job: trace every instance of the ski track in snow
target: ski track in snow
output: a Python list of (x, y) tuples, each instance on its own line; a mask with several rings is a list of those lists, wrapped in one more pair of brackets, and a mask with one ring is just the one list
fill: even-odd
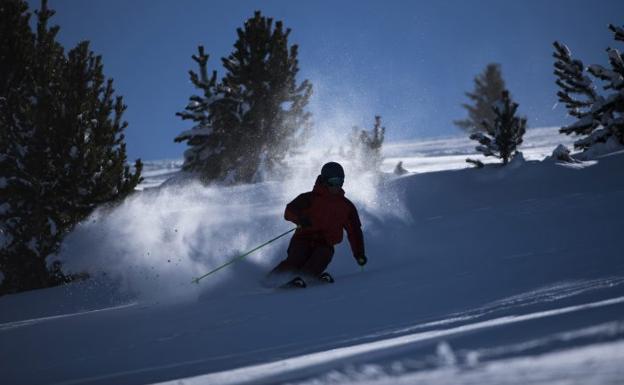
[[(510, 370), (523, 371), (528, 361), (540, 371), (529, 373), (536, 384), (569, 377), (565, 373), (566, 368), (583, 363), (579, 375), (564, 384), (583, 383), (573, 381), (593, 379), (593, 383), (617, 383), (615, 379), (621, 378), (618, 361), (624, 347), (624, 320), (556, 334), (543, 338), (465, 352), (440, 349), (447, 345), (445, 341), (454, 337), (549, 318), (568, 316), (601, 308), (616, 307), (621, 312), (624, 308), (624, 295), (588, 303), (522, 314), (524, 307), (540, 303), (552, 303), (607, 288), (616, 289), (624, 282), (624, 277), (614, 277), (602, 280), (564, 282), (507, 298), (461, 314), (451, 314), (448, 318), (343, 341), (344, 346), (260, 364), (193, 377), (166, 381), (158, 384), (251, 384), (280, 383), (318, 373), (317, 377), (292, 384), (306, 385), (368, 383), (380, 385), (398, 383), (425, 383), (439, 376), (441, 383), (473, 384), (499, 375), (497, 360), (510, 365)], [(215, 357), (177, 362), (169, 364), (111, 373), (104, 375), (78, 378), (52, 383), (65, 385), (95, 383), (126, 383), (125, 379), (151, 373), (210, 363)], [(417, 361), (402, 359), (386, 365), (373, 364), (386, 355), (392, 356), (397, 349), (427, 342), (438, 343), (438, 355)], [(549, 346), (558, 341), (577, 341), (590, 336), (590, 345), (553, 353)], [(514, 384), (527, 383), (525, 374), (502, 383)], [(547, 350), (530, 358), (526, 352), (537, 347), (543, 347)], [(618, 340), (611, 344), (593, 344), (604, 337)], [(590, 353), (609, 353), (606, 359), (596, 360), (595, 355), (586, 356)], [(518, 313), (510, 316), (495, 316), (506, 309)], [(62, 317), (49, 317), (38, 321), (62, 321)], [(352, 365), (353, 360), (368, 362), (357, 366)], [(124, 312), (123, 306), (109, 310)], [(94, 312), (76, 313), (95, 316)], [(489, 315), (495, 315), (490, 319), (478, 320)], [(596, 374), (593, 370), (598, 368), (602, 371)], [(31, 323), (19, 326), (35, 326)], [(360, 342), (367, 339), (373, 342)]]
[(56, 320), (60, 320), (65, 318), (76, 317), (98, 313), (103, 312), (107, 312), (132, 307), (138, 304), (136, 302), (128, 304), (106, 308), (75, 313), (64, 314), (60, 315), (36, 318), (12, 322), (9, 322), (0, 324), (0, 332), (11, 329), (34, 325), (39, 323)]
[[(337, 384), (348, 385), (352, 384), (365, 385), (400, 385), (404, 384), (415, 385), (480, 385), (485, 384), (508, 385), (542, 384), (573, 385), (601, 384), (612, 385), (621, 385), (624, 374), (621, 364), (624, 360), (624, 342), (601, 343), (567, 351), (554, 352), (528, 357), (520, 357), (485, 363), (475, 368), (456, 367), (454, 365), (404, 374), (388, 374), (375, 365), (365, 366), (359, 370), (349, 370), (345, 372), (333, 371), (319, 378), (301, 382), (289, 382), (288, 385), (324, 385)], [(401, 370), (401, 363), (396, 363), (397, 371)]]
[[(432, 327), (452, 324), (474, 320), (483, 318), (495, 313), (510, 310), (517, 312), (526, 307), (537, 304), (543, 304), (553, 302), (596, 290), (616, 287), (624, 283), (624, 277), (611, 277), (611, 278), (591, 280), (587, 281), (566, 282), (548, 286), (529, 292), (499, 300), (463, 313), (450, 314), (447, 318), (441, 320), (433, 321), (405, 328), (400, 328), (392, 331), (391, 334), (397, 334), (410, 333), (414, 331)], [(382, 333), (374, 334), (368, 336), (373, 338), (388, 335), (387, 331)]]
[[(358, 356), (364, 359), (386, 351), (392, 353), (393, 349), (427, 341), (443, 341), (453, 336), (519, 323), (623, 304), (624, 296), (594, 302), (519, 315), (499, 317), (482, 321), (462, 324), (454, 327), (404, 334), (411, 331), (472, 320), (474, 316), (457, 317), (416, 325), (411, 328), (396, 330), (390, 334), (403, 334), (398, 337), (389, 337), (381, 335), (367, 336), (361, 338), (377, 337), (373, 342), (352, 344), (346, 347), (332, 349), (280, 360), (265, 364), (255, 365), (194, 377), (157, 383), (161, 385), (229, 384), (268, 383), (281, 383), (299, 372), (308, 373), (338, 366), (343, 362)], [(487, 362), (482, 366), (468, 358), (466, 369), (478, 369), (479, 375), (463, 371), (458, 367), (426, 370), (421, 373), (403, 372), (399, 375), (386, 373), (372, 364), (366, 364), (357, 371), (348, 366), (345, 373), (334, 370), (318, 379), (296, 383), (302, 385), (368, 383), (372, 384), (417, 383), (440, 376), (440, 381), (450, 381), (454, 379), (459, 384), (471, 384), (478, 379), (485, 379), (481, 375), (495, 376), (499, 364)], [(547, 368), (555, 363), (562, 363), (566, 366), (600, 357), (592, 354), (610, 352), (608, 359), (598, 361), (603, 368), (602, 374), (586, 373), (575, 379), (600, 378), (602, 383), (613, 383), (613, 378), (621, 378), (622, 372), (617, 370), (620, 357), (624, 357), (624, 341), (610, 344), (592, 345), (568, 352), (546, 354), (542, 357), (528, 358), (522, 356), (505, 360), (515, 370), (522, 370), (527, 362), (531, 362), (534, 366)], [(547, 345), (554, 340), (572, 340), (585, 336), (609, 335), (624, 338), (624, 320), (572, 332), (560, 333), (556, 336), (522, 343), (517, 346), (505, 346), (478, 352), (462, 353), (468, 357), (475, 353), (479, 359), (489, 356), (501, 356), (513, 350), (520, 352), (541, 345)], [(86, 377), (53, 383), (59, 385), (69, 385), (87, 383), (122, 383), (126, 376), (165, 370), (210, 362), (213, 358), (207, 358), (108, 374), (101, 376)], [(545, 371), (532, 375), (544, 382), (554, 373)], [(503, 383), (515, 384), (525, 383), (526, 375)], [(586, 290), (595, 290), (601, 282), (588, 282), (585, 286)], [(514, 303), (522, 296), (510, 298), (503, 302)], [(64, 317), (49, 317), (38, 321), (57, 320)], [(554, 380), (566, 374), (555, 371)], [(499, 303), (493, 303), (483, 308), (495, 308)], [(527, 293), (526, 297), (533, 298), (535, 293)], [(391, 366), (395, 368), (402, 364), (395, 362)], [(606, 286), (612, 286), (612, 282), (602, 282)], [(570, 289), (566, 283), (562, 290)], [(586, 356), (584, 352), (591, 352), (592, 356)], [(25, 323), (18, 326), (27, 326), (33, 323)], [(106, 309), (119, 310), (124, 307)], [(572, 295), (580, 294), (581, 289)], [(571, 384), (580, 382), (561, 382)], [(548, 290), (558, 291), (553, 287)], [(616, 280), (621, 283), (624, 279)]]
[[(533, 320), (602, 307), (615, 305), (624, 303), (624, 297), (617, 297), (593, 303), (586, 304), (515, 316), (508, 316), (470, 324), (463, 325), (452, 328), (417, 333), (341, 348), (306, 355), (273, 362), (190, 378), (182, 379), (182, 384), (189, 385), (212, 384), (232, 385), (247, 383), (285, 374), (311, 367), (329, 364), (335, 365), (338, 361), (360, 355), (370, 354), (379, 351), (396, 348), (422, 341), (445, 338), (458, 334)], [(161, 385), (172, 385), (181, 384), (178, 380), (159, 383)], [(624, 357), (624, 351), (618, 353), (618, 357)], [(615, 345), (624, 348), (624, 342)]]

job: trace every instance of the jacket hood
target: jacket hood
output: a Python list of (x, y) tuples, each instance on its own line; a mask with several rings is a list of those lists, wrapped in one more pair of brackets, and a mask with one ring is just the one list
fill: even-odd
[[(325, 183), (321, 175), (318, 175), (313, 189), (314, 192), (323, 195), (333, 195), (330, 191), (328, 187)], [(341, 188), (339, 188), (339, 194), (335, 194), (335, 195), (340, 196), (344, 196), (345, 194), (344, 190)]]

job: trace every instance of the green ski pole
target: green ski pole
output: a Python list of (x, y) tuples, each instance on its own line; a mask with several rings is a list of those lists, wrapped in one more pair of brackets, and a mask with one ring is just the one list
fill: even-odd
[(218, 267), (199, 277), (193, 279), (192, 282), (198, 284), (200, 280), (228, 266), (252, 253), (284, 236), (291, 232), (296, 230), (298, 228), (293, 228), (278, 236), (247, 252), (232, 259), (226, 263)]

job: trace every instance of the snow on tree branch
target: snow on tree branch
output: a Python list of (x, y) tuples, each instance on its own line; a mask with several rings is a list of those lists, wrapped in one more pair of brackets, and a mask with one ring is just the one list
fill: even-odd
[[(619, 50), (611, 48), (607, 49), (609, 68), (596, 64), (585, 67), (581, 61), (573, 59), (567, 46), (558, 42), (554, 42), (555, 52), (554, 73), (557, 77), (556, 83), (560, 89), (557, 94), (560, 102), (564, 103), (571, 116), (577, 118), (576, 122), (561, 128), (560, 132), (566, 134), (574, 134), (584, 136), (575, 143), (575, 147), (585, 150), (597, 143), (604, 143), (612, 136), (618, 139), (620, 143), (624, 145), (624, 57)], [(609, 24), (609, 29), (613, 32), (615, 41), (624, 41), (624, 28)], [(598, 94), (592, 79), (585, 72), (604, 83), (602, 89), (613, 92), (605, 96)]]

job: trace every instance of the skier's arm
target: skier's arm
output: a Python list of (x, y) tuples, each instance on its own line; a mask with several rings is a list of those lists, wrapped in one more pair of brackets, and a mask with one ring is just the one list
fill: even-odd
[(357, 210), (355, 206), (350, 202), (348, 202), (351, 208), (347, 222), (345, 225), (345, 230), (346, 228), (348, 238), (352, 251), (354, 257), (358, 263), (361, 258), (365, 258), (365, 250), (364, 245), (363, 234), (361, 228), (361, 224)]
[(311, 203), (311, 194), (309, 193), (300, 194), (300, 195), (288, 204), (287, 204), (284, 215), (285, 220), (290, 221), (298, 225), (302, 224), (302, 221), (306, 222), (305, 221), (304, 209), (305, 210), (310, 207)]

